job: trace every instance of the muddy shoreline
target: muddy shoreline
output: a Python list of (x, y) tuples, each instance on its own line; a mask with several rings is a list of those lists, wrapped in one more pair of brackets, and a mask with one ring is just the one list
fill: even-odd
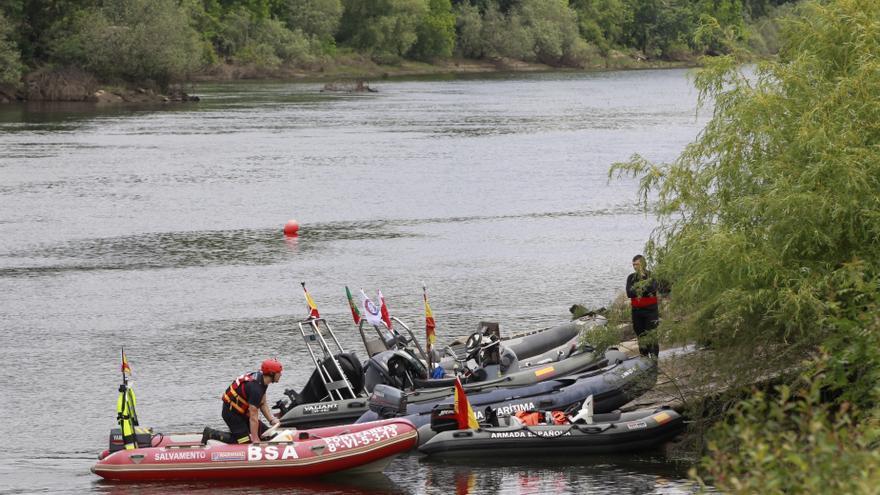
[(166, 90), (159, 90), (153, 81), (145, 81), (140, 84), (108, 84), (97, 80), (91, 74), (75, 68), (57, 69), (39, 69), (28, 74), (17, 88), (0, 86), (0, 103), (49, 102), (78, 102), (97, 105), (198, 102), (200, 97), (189, 94), (200, 83), (230, 82), (238, 80), (266, 80), (308, 82), (322, 82), (331, 87), (366, 87), (363, 82), (394, 78), (475, 74), (557, 71), (566, 72), (594, 72), (598, 71), (693, 67), (699, 65), (694, 61), (651, 61), (618, 53), (582, 69), (561, 68), (509, 59), (486, 60), (448, 59), (431, 64), (407, 60), (392, 66), (375, 64), (367, 58), (357, 57), (333, 60), (313, 67), (281, 67), (271, 70), (226, 64), (214, 67), (192, 76), (188, 83), (171, 85)]

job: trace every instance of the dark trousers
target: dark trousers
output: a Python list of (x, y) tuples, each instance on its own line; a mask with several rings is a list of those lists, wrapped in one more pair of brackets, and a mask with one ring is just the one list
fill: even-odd
[[(249, 417), (241, 414), (234, 410), (224, 403), (223, 406), (222, 417), (229, 429), (235, 443), (250, 443), (250, 430)], [(259, 423), (259, 434), (262, 435), (268, 428), (261, 420)]]
[(657, 328), (659, 321), (659, 311), (656, 309), (632, 309), (632, 319), (633, 329), (637, 336), (639, 344), (639, 350), (641, 355), (646, 356), (658, 357), (659, 353), (659, 344), (656, 333), (652, 331)]

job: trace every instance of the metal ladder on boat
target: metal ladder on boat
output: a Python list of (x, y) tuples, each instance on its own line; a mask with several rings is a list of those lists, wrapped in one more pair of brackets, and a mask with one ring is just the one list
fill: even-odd
[[(351, 384), (336, 357), (337, 354), (345, 352), (329, 325), (324, 318), (312, 318), (298, 323), (299, 328), (311, 357), (331, 400), (339, 400), (352, 399), (357, 397)], [(332, 353), (325, 335), (330, 337), (338, 350), (336, 354)], [(323, 357), (319, 359), (312, 346), (319, 345)], [(331, 372), (334, 368), (341, 379), (335, 381)], [(329, 361), (331, 370), (325, 365)], [(347, 391), (348, 397), (343, 393)]]

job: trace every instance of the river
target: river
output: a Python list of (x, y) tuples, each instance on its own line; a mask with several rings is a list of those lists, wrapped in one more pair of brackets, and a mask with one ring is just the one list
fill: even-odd
[[(571, 303), (605, 307), (622, 288), (634, 254), (641, 252), (655, 222), (635, 205), (638, 184), (632, 179), (608, 181), (608, 166), (637, 152), (652, 160), (671, 160), (697, 135), (706, 117), (696, 113), (696, 94), (684, 70), (622, 72), (517, 74), (441, 79), (372, 81), (375, 94), (320, 93), (321, 84), (249, 82), (197, 86), (200, 103), (158, 107), (96, 109), (87, 105), (6, 105), (0, 109), (0, 364), (8, 382), (0, 416), (0, 432), (7, 443), (0, 453), (0, 493), (169, 493), (173, 492), (250, 493), (266, 490), (312, 493), (691, 493), (685, 465), (658, 452), (608, 458), (512, 460), (456, 465), (407, 456), (395, 460), (382, 477), (276, 485), (120, 486), (101, 482), (89, 470), (114, 424), (122, 345), (131, 364), (141, 423), (165, 431), (200, 431), (205, 424), (221, 426), (219, 396), (232, 379), (272, 355), (286, 364), (283, 383), (269, 388), (270, 404), (288, 387), (301, 388), (313, 368), (294, 323), (308, 314), (300, 285), (303, 280), (345, 347), (363, 353), (346, 304), (344, 287), (383, 293), (393, 314), (423, 330), (422, 284), (427, 285), (440, 343), (472, 331), (480, 320), (499, 321), (504, 334), (541, 328), (567, 320)], [(300, 237), (286, 241), (280, 230), (290, 217), (301, 222)]]

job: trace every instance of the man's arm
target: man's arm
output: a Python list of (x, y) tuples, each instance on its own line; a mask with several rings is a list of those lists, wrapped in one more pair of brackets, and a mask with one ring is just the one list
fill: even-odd
[(627, 277), (626, 286), (626, 293), (628, 298), (638, 297), (636, 293), (633, 286), (636, 278), (635, 274), (631, 274)]
[(250, 438), (251, 442), (257, 443), (260, 441), (259, 432), (259, 411), (257, 407), (249, 403), (249, 416)]
[(262, 399), (260, 409), (265, 417), (270, 421), (270, 425), (274, 425), (280, 422), (271, 412), (271, 411), (267, 404), (265, 394)]

